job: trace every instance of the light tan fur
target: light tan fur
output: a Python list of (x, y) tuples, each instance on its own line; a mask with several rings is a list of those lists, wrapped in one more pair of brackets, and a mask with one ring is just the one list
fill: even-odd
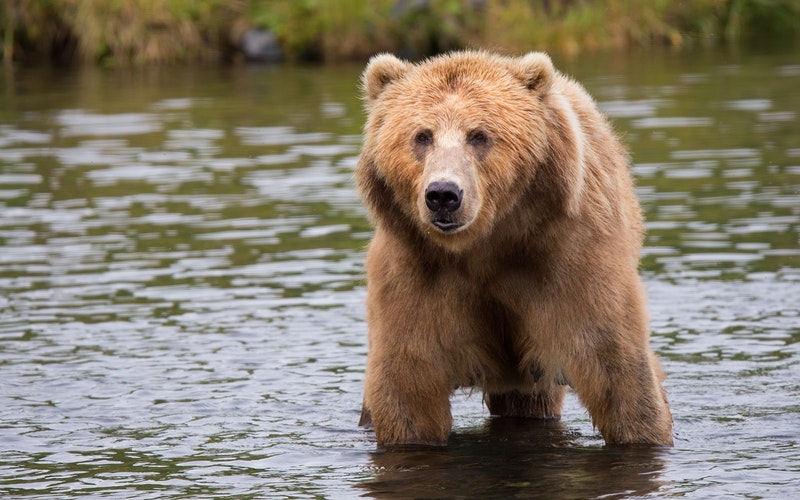
[[(362, 77), (368, 115), (362, 152), (354, 177), (376, 228), (367, 259), (369, 344), (362, 423), (372, 423), (379, 445), (418, 444), (446, 445), (451, 426), (449, 398), (456, 386), (480, 387), (492, 415), (559, 419), (566, 385), (571, 384), (607, 443), (672, 444), (672, 419), (661, 383), (663, 375), (650, 348), (646, 299), (637, 270), (643, 231), (640, 210), (633, 189), (627, 153), (590, 96), (579, 85), (555, 70), (548, 56), (537, 52), (513, 59), (482, 52), (456, 52), (413, 65), (386, 54), (372, 58)], [(464, 199), (451, 216), (455, 229), (441, 230), (426, 203), (426, 190), (434, 181), (447, 181), (460, 187)]]

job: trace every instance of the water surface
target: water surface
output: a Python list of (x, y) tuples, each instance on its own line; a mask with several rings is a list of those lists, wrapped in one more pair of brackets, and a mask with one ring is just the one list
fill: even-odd
[(568, 398), (562, 423), (546, 425), (488, 419), (479, 394), (454, 396), (455, 431), (447, 450), (377, 451), (372, 435), (357, 427), (366, 354), (363, 260), (370, 229), (351, 183), (364, 117), (356, 94), (360, 67), (154, 69), (131, 71), (24, 69), (5, 73), (0, 88), (0, 491), (6, 496), (224, 497), (495, 497), (499, 498), (658, 497), (790, 497), (800, 492), (800, 240), (800, 107), (798, 54), (648, 54), (555, 61), (589, 88), (631, 147), (639, 193), (648, 221), (642, 271), (650, 296), (652, 343), (664, 362), (675, 421), (675, 449), (606, 448), (574, 396)]

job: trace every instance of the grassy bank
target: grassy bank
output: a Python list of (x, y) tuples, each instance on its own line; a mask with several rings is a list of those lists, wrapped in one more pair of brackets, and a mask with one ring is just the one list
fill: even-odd
[(0, 7), (0, 29), (4, 60), (34, 63), (49, 61), (123, 65), (228, 60), (238, 58), (237, 45), (243, 33), (250, 28), (263, 28), (275, 34), (287, 59), (307, 59), (323, 61), (360, 60), (378, 51), (394, 51), (413, 58), (460, 47), (488, 47), (511, 52), (538, 49), (570, 53), (603, 49), (659, 45), (676, 46), (751, 42), (767, 38), (797, 41), (800, 36), (800, 0), (427, 0), (5, 0)]

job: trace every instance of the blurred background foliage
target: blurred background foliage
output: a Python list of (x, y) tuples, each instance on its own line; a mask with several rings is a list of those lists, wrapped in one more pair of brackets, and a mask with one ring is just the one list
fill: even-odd
[(236, 60), (240, 56), (240, 41), (248, 30), (259, 29), (273, 34), (285, 59), (322, 61), (361, 60), (379, 51), (391, 51), (413, 59), (455, 48), (485, 47), (508, 52), (521, 52), (535, 49), (571, 53), (614, 48), (621, 49), (656, 45), (673, 47), (746, 43), (796, 43), (800, 35), (800, 0), (166, 0), (4, 0), (0, 6), (0, 29), (4, 60), (35, 64), (48, 61), (58, 63), (86, 62), (104, 65), (156, 64)]

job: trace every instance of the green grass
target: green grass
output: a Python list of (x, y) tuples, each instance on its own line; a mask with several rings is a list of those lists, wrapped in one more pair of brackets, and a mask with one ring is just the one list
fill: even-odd
[(508, 52), (521, 52), (536, 49), (570, 53), (636, 47), (752, 43), (767, 39), (800, 40), (800, 0), (484, 0), (433, 0), (429, 1), (367, 0), (6, 0), (0, 6), (0, 38), (4, 59), (35, 63), (45, 61), (84, 62), (107, 65), (163, 64), (235, 59), (237, 38), (249, 27), (267, 28), (278, 36), (288, 60), (307, 59), (322, 61), (361, 60), (376, 52), (391, 51), (413, 58), (462, 47), (485, 47)]

